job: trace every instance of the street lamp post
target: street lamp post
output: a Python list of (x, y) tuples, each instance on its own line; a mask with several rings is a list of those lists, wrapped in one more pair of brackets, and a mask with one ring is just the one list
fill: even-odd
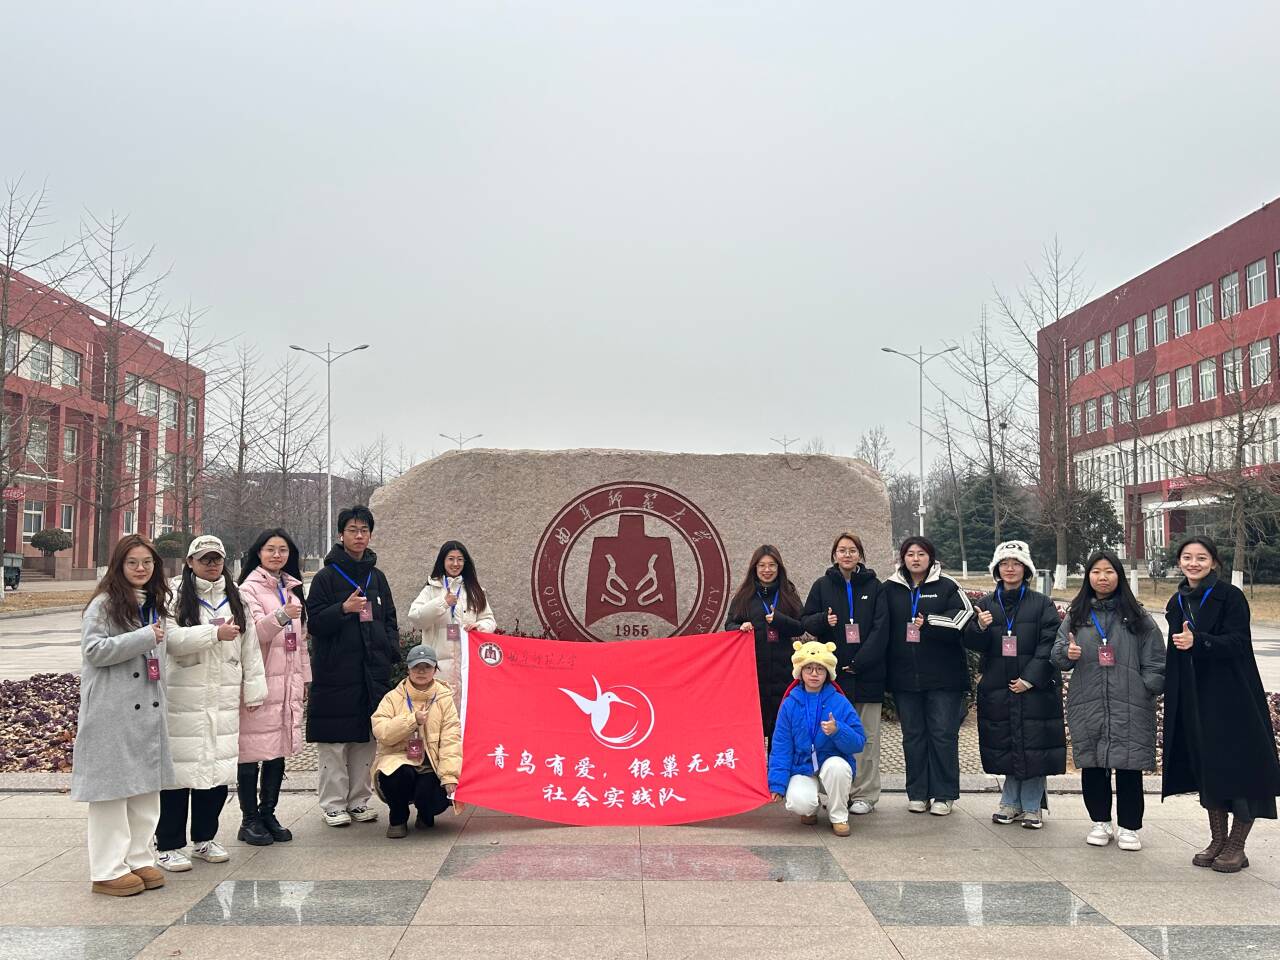
[(296, 345), (290, 345), (290, 349), (312, 355), (326, 364), (326, 425), (327, 461), (327, 510), (328, 536), (334, 536), (332, 454), (332, 438), (331, 431), (332, 425), (331, 402), (332, 393), (331, 368), (335, 361), (351, 353), (369, 348), (369, 344), (363, 344), (335, 354), (332, 350), (331, 344), (327, 342), (323, 353)]
[(920, 476), (918, 509), (919, 527), (919, 536), (924, 537), (924, 519), (926, 510), (924, 500), (924, 485), (925, 481), (923, 451), (924, 436), (923, 417), (923, 373), (925, 364), (934, 358), (959, 350), (957, 345), (925, 356), (921, 345), (916, 356), (888, 347), (881, 347), (883, 352), (901, 356), (917, 364), (919, 375), (919, 472)]

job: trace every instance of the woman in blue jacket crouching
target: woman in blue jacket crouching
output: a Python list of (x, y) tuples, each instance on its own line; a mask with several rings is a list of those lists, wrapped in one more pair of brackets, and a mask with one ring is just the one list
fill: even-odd
[(837, 664), (835, 643), (793, 642), (793, 677), (798, 680), (784, 697), (770, 742), (769, 781), (772, 802), (785, 801), (786, 810), (800, 815), (802, 823), (816, 824), (820, 793), (824, 794), (834, 834), (841, 837), (850, 835), (848, 801), (855, 768), (855, 757), (863, 748), (866, 737), (857, 713), (834, 683)]

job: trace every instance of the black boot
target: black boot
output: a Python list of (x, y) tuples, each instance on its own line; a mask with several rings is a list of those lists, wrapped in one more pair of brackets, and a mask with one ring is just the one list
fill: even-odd
[(242, 824), (237, 835), (237, 839), (254, 846), (265, 846), (273, 843), (273, 836), (265, 827), (259, 815), (257, 793), (258, 763), (239, 763), (237, 770), (237, 795), (242, 814)]
[(275, 814), (276, 809), (284, 776), (285, 762), (283, 757), (262, 762), (261, 798), (257, 810), (262, 824), (276, 842), (287, 842), (292, 840), (292, 833), (280, 823)]

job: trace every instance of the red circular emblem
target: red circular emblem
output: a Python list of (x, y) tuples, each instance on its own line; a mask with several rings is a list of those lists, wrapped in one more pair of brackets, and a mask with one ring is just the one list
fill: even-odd
[(688, 499), (667, 488), (644, 482), (615, 482), (586, 491), (559, 511), (542, 534), (533, 561), (532, 590), (538, 615), (548, 634), (562, 640), (609, 641), (707, 633), (720, 629), (728, 599), (728, 564), (723, 542), (707, 516)]

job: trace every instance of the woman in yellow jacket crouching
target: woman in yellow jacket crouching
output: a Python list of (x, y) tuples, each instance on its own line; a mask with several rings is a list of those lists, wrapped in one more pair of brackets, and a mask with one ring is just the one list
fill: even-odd
[(377, 750), (373, 766), (373, 788), (389, 807), (388, 839), (407, 837), (410, 802), (417, 808), (416, 826), (422, 830), (434, 826), (434, 819), (453, 803), (452, 797), (458, 781), (462, 761), (459, 717), (450, 687), (436, 680), (437, 657), (432, 647), (419, 644), (407, 655), (408, 677), (384, 696), (371, 719)]

